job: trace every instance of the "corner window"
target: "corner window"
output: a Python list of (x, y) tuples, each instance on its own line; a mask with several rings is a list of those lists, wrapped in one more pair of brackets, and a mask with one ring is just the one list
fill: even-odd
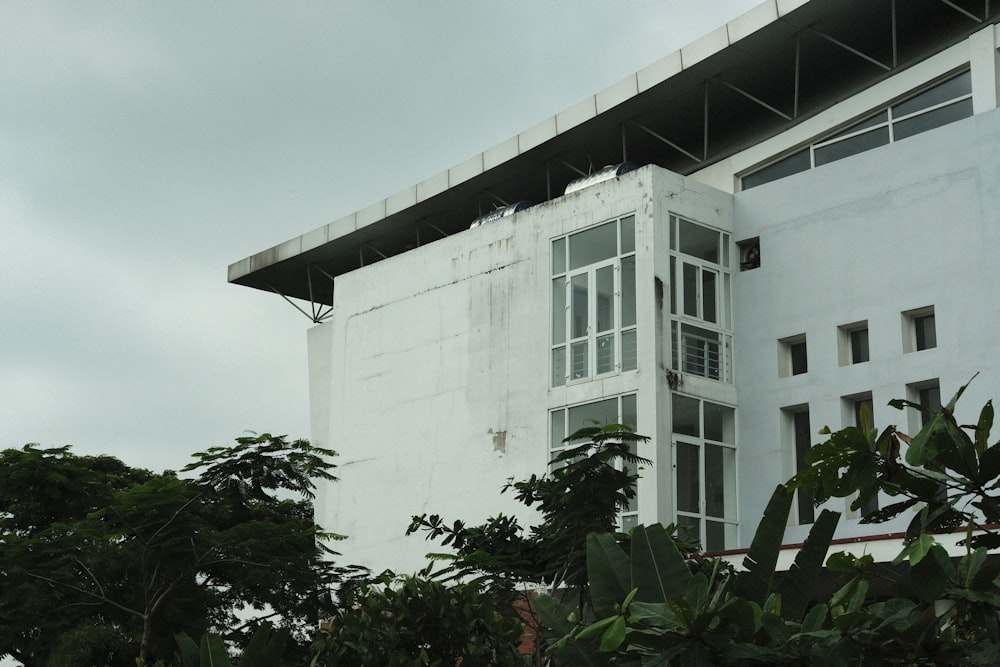
[(674, 440), (675, 504), (677, 523), (690, 536), (699, 539), (705, 551), (718, 551), (736, 546), (737, 516), (736, 512), (737, 496), (736, 475), (735, 408), (674, 393), (672, 400), (672, 427)]
[(551, 387), (637, 369), (635, 235), (635, 216), (629, 215), (552, 241), (551, 324)]
[(731, 371), (732, 325), (730, 255), (731, 238), (729, 234), (671, 214), (669, 224), (671, 255), (669, 259), (672, 356), (672, 367), (682, 373), (732, 383)]

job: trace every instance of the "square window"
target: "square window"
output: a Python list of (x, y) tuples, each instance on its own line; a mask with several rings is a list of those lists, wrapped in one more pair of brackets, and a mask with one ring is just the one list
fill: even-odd
[(805, 333), (795, 336), (779, 340), (779, 377), (786, 377), (808, 373), (808, 362), (806, 338)]
[(870, 358), (869, 347), (869, 333), (867, 320), (839, 327), (838, 333), (839, 351), (839, 364), (843, 366), (867, 362)]
[(902, 312), (903, 349), (904, 353), (931, 349), (937, 347), (936, 324), (934, 306)]

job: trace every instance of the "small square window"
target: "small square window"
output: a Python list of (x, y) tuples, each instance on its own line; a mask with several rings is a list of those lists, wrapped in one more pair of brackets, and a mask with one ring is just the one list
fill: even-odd
[(869, 347), (869, 334), (867, 320), (839, 327), (839, 364), (843, 366), (867, 362), (870, 358)]
[(907, 353), (930, 349), (937, 347), (936, 324), (934, 306), (929, 306), (923, 308), (902, 312), (903, 352)]
[(737, 242), (740, 258), (740, 270), (742, 271), (760, 268), (760, 242), (759, 237), (752, 238)]
[(808, 361), (806, 340), (805, 334), (779, 340), (779, 377), (786, 377), (803, 374), (808, 371)]

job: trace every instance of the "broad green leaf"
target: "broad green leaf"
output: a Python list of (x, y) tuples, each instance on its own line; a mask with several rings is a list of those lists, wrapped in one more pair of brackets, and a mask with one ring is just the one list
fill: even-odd
[(935, 543), (934, 535), (926, 534), (921, 534), (920, 536), (909, 543), (891, 563), (896, 566), (905, 560), (909, 561), (911, 567), (917, 565), (926, 555)]
[(200, 649), (201, 667), (231, 667), (231, 663), (225, 645), (219, 635), (209, 634), (202, 635)]
[(571, 609), (549, 595), (540, 594), (532, 602), (533, 611), (537, 612), (543, 624), (552, 630), (551, 636), (562, 637), (570, 634), (577, 627), (570, 619)]
[(759, 604), (763, 604), (769, 594), (789, 512), (794, 494), (783, 485), (779, 485), (773, 493), (752, 541), (750, 548), (743, 562), (745, 569), (737, 575), (736, 588), (737, 594)]
[(595, 609), (600, 616), (611, 612), (616, 604), (621, 604), (632, 590), (629, 561), (628, 557), (610, 534), (593, 534), (587, 535), (587, 569), (591, 590), (592, 601)]
[(981, 458), (989, 448), (988, 441), (994, 418), (994, 410), (992, 404), (992, 400), (988, 400), (982, 409), (980, 415), (976, 428), (975, 435), (976, 451)]
[(782, 600), (782, 615), (785, 619), (797, 621), (802, 618), (808, 604), (813, 598), (813, 592), (840, 517), (839, 513), (824, 510), (814, 523), (805, 542), (798, 552), (785, 580), (781, 586)]
[(626, 634), (626, 622), (624, 617), (618, 616), (610, 626), (606, 628), (601, 637), (601, 642), (599, 646), (599, 651), (604, 652), (609, 652), (617, 650), (625, 640)]
[(650, 526), (637, 526), (632, 532), (631, 559), (631, 583), (638, 589), (636, 599), (645, 602), (664, 602), (670, 597), (683, 594), (690, 582), (692, 575), (674, 541), (662, 525), (655, 524)]

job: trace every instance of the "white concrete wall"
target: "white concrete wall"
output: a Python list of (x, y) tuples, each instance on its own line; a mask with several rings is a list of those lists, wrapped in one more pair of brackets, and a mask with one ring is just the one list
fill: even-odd
[[(327, 529), (350, 536), (337, 546), (345, 561), (406, 572), (425, 566), (424, 554), (445, 549), (418, 536), (403, 536), (411, 515), (429, 512), (475, 524), (499, 512), (518, 512), (528, 523), (535, 518), (500, 490), (509, 478), (522, 479), (546, 469), (550, 409), (633, 391), (638, 387), (639, 372), (553, 390), (549, 390), (550, 248), (551, 238), (632, 212), (647, 222), (652, 212), (649, 170), (642, 170), (414, 250), (336, 278), (336, 305), (331, 319), (309, 331), (313, 441), (340, 452), (337, 484), (325, 485), (317, 502), (317, 520)], [(640, 349), (654, 349), (644, 328), (652, 326), (652, 309), (640, 310)], [(640, 300), (652, 304), (653, 280), (641, 281)], [(637, 236), (648, 248), (652, 232), (640, 221)], [(652, 261), (641, 259), (638, 270), (650, 277)]]
[[(1000, 247), (1000, 214), (997, 207), (1000, 176), (1000, 113), (993, 111), (741, 193), (735, 197), (735, 223), (737, 239), (760, 236), (762, 267), (735, 275), (736, 370), (740, 404), (741, 542), (748, 544), (772, 489), (793, 471), (794, 459), (780, 430), (782, 407), (809, 403), (812, 428), (845, 426), (841, 397), (872, 391), (876, 426), (895, 424), (907, 430), (908, 416), (885, 405), (891, 398), (906, 398), (906, 385), (939, 377), (944, 401), (961, 385), (980, 372), (960, 404), (959, 417), (970, 423), (988, 398), (1000, 396), (1000, 377), (995, 364), (1000, 316), (995, 248)], [(902, 349), (901, 311), (930, 305), (935, 306), (938, 348), (905, 354)], [(843, 367), (838, 364), (837, 326), (868, 319), (870, 335), (870, 362)], [(778, 339), (802, 333), (807, 335), (809, 370), (805, 375), (778, 378)], [(903, 530), (909, 516), (888, 524), (869, 526), (842, 520), (837, 537)], [(801, 541), (807, 527), (790, 529), (785, 541)], [(843, 500), (831, 504), (831, 509), (845, 510)]]

